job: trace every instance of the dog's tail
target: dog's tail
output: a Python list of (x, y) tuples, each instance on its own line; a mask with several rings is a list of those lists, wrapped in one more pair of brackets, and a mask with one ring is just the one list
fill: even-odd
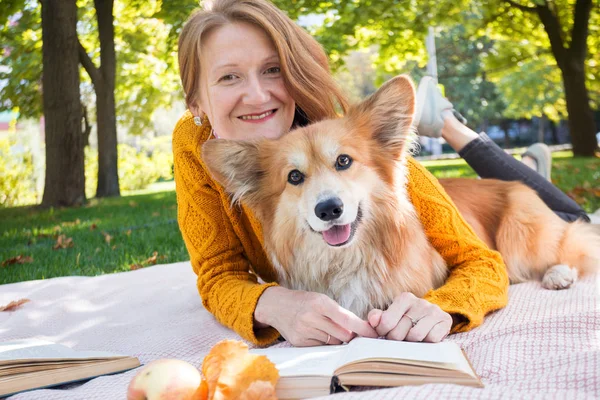
[(600, 226), (587, 223), (580, 220), (569, 224), (565, 228), (560, 246), (559, 255), (560, 263), (568, 265), (577, 269), (580, 275), (594, 272), (600, 270)]

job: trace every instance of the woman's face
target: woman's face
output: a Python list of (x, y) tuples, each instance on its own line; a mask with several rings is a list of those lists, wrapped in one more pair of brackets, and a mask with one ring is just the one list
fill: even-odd
[(204, 36), (201, 58), (200, 100), (196, 107), (191, 107), (191, 111), (196, 115), (206, 113), (217, 136), (223, 138), (241, 140), (246, 140), (259, 137), (276, 138), (289, 131), (293, 122), (295, 110), (295, 103), (284, 86), (279, 57), (275, 48), (263, 30), (251, 24), (235, 22), (219, 27)]

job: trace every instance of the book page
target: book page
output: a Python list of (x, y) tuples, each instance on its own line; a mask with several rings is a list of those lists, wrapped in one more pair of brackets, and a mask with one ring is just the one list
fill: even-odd
[(30, 360), (34, 361), (38, 360), (81, 359), (119, 358), (124, 356), (112, 353), (100, 351), (76, 351), (66, 346), (46, 341), (35, 339), (25, 339), (5, 342), (0, 342), (0, 365), (5, 365)]
[(265, 355), (270, 361), (274, 363), (279, 371), (280, 377), (305, 376), (323, 376), (332, 377), (335, 370), (339, 365), (344, 353), (349, 345), (337, 345), (333, 346), (304, 347), (292, 348), (256, 349), (250, 350), (250, 354)]
[(352, 340), (348, 345), (347, 351), (341, 361), (341, 365), (345, 365), (353, 362), (364, 360), (388, 360), (392, 361), (396, 360), (401, 361), (403, 360), (410, 364), (411, 361), (420, 365), (437, 364), (441, 368), (451, 368), (465, 372), (473, 376), (473, 372), (458, 345), (452, 342), (428, 343), (403, 342), (381, 339), (372, 339), (359, 337)]

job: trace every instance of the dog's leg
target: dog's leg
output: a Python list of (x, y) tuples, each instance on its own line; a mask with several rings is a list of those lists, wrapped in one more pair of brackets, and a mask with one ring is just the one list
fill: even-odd
[(542, 281), (542, 286), (547, 289), (554, 290), (568, 289), (577, 279), (578, 273), (577, 269), (573, 268), (568, 265), (564, 264), (558, 264), (548, 269), (544, 275)]

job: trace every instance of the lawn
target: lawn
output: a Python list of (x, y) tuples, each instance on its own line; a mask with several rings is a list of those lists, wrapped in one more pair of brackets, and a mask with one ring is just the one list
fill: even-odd
[[(154, 264), (169, 263), (187, 260), (188, 255), (180, 234), (176, 220), (176, 200), (172, 182), (152, 186), (148, 191), (116, 198), (97, 200), (92, 198), (86, 206), (80, 208), (39, 210), (31, 207), (0, 209), (0, 284), (70, 275), (98, 275), (146, 267)], [(553, 179), (558, 186), (573, 197), (590, 213), (600, 207), (600, 159), (573, 158), (569, 152), (554, 153)], [(436, 177), (475, 177), (475, 173), (461, 160), (429, 161), (423, 163)]]

